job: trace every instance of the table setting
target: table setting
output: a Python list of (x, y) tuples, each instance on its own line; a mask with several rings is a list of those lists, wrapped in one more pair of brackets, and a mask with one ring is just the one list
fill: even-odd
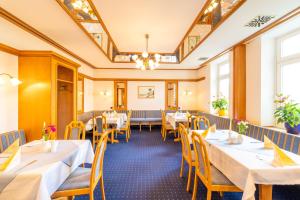
[[(36, 140), (21, 146), (18, 145), (19, 141), (17, 139), (6, 151), (0, 154), (0, 200), (9, 199), (23, 199), (27, 200), (37, 199), (50, 200), (52, 195), (66, 179), (76, 168), (84, 163), (93, 163), (94, 153), (90, 141), (86, 140), (50, 140), (46, 141), (42, 140)], [(3, 161), (5, 155), (8, 162)]]
[[(209, 157), (212, 164), (217, 168), (232, 182), (241, 189), (244, 190), (242, 200), (254, 199), (254, 194), (256, 189), (255, 184), (262, 186), (272, 187), (272, 185), (287, 185), (300, 184), (300, 156), (282, 149), (275, 144), (266, 136), (264, 136), (264, 141), (260, 141), (255, 139), (231, 130), (212, 130), (215, 129), (211, 127), (207, 130), (193, 130), (189, 131), (189, 135), (190, 143), (192, 143), (192, 139), (191, 137), (192, 133), (201, 134), (205, 139)], [(267, 191), (272, 193), (272, 189)]]

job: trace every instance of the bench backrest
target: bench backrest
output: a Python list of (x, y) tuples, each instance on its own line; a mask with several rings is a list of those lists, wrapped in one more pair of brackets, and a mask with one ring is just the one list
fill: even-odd
[(3, 133), (0, 134), (0, 152), (2, 152), (8, 148), (13, 142), (19, 138), (20, 140), (20, 145), (22, 145), (26, 143), (26, 138), (24, 130), (20, 130), (18, 131), (14, 131)]

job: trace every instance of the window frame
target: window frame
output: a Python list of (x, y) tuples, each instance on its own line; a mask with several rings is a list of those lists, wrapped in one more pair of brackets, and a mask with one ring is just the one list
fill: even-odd
[[(217, 71), (216, 82), (217, 80), (216, 92), (218, 96), (221, 96), (220, 87), (220, 81), (226, 79), (228, 79), (229, 81), (229, 86), (228, 91), (229, 91), (227, 99), (228, 103), (230, 99), (230, 77), (231, 72), (230, 61), (231, 60), (227, 59), (217, 64)], [(226, 65), (224, 64), (228, 64), (229, 68), (229, 72), (228, 74), (222, 75), (220, 74), (220, 70), (221, 66)], [(225, 97), (225, 95), (223, 94), (221, 95)]]
[(300, 29), (297, 29), (293, 31), (283, 35), (277, 38), (276, 43), (276, 78), (275, 93), (277, 94), (282, 93), (282, 66), (295, 63), (300, 62), (300, 53), (298, 53), (284, 57), (281, 56), (281, 52), (282, 42), (287, 39), (300, 34)]

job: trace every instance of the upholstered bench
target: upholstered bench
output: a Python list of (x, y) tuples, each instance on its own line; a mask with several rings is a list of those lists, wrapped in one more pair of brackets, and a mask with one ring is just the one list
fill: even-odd
[[(296, 154), (300, 154), (300, 136), (287, 133), (283, 130), (278, 130), (273, 128), (265, 127), (261, 127), (256, 125), (248, 124), (249, 127), (246, 133), (247, 136), (252, 137), (261, 141), (263, 141), (264, 135), (265, 135), (269, 138), (277, 145), (281, 148), (294, 153)], [(199, 112), (199, 116), (200, 115), (204, 116), (209, 119), (211, 125), (216, 124), (217, 129), (229, 129), (230, 123), (230, 119), (225, 117), (221, 117), (207, 113)], [(234, 121), (232, 126), (233, 130), (237, 131), (237, 125)]]
[(20, 130), (18, 131), (13, 131), (5, 133), (1, 133), (0, 136), (0, 152), (2, 152), (8, 148), (15, 140), (20, 139), (20, 145), (22, 145), (26, 143), (26, 138), (24, 130)]

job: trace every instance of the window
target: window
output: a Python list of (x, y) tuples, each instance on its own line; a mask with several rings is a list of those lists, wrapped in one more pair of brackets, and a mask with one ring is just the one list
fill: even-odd
[(277, 83), (276, 92), (285, 95), (289, 95), (291, 99), (300, 104), (299, 80), (300, 68), (300, 30), (288, 34), (278, 39), (277, 46)]
[(217, 95), (224, 96), (228, 101), (229, 99), (230, 89), (230, 65), (228, 60), (227, 60), (223, 62), (218, 64), (217, 67)]

